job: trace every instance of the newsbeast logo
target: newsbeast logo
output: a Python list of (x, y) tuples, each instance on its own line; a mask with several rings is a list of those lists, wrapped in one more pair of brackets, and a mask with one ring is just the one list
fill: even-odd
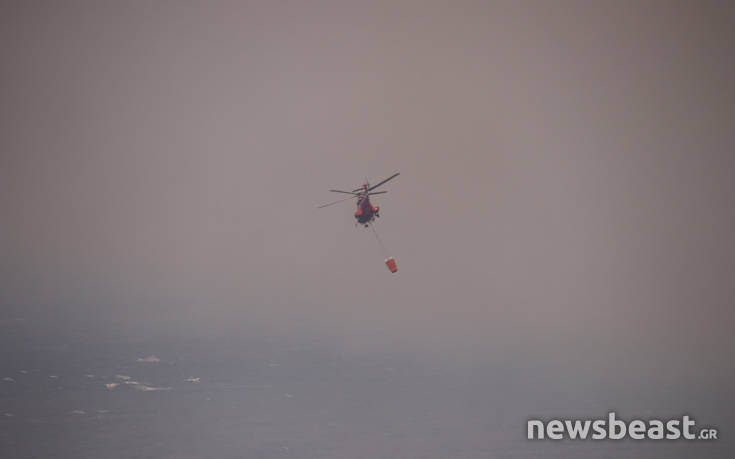
[(609, 412), (607, 419), (565, 420), (556, 419), (545, 421), (537, 419), (527, 420), (527, 439), (532, 440), (561, 440), (565, 439), (574, 440), (584, 440), (588, 439), (597, 440), (620, 440), (628, 438), (635, 440), (675, 440), (679, 439), (690, 440), (716, 440), (718, 435), (718, 429), (710, 427), (706, 427), (697, 429), (695, 420), (686, 414), (679, 419), (662, 420), (658, 419), (641, 420), (637, 419), (627, 421), (617, 418), (615, 412)]

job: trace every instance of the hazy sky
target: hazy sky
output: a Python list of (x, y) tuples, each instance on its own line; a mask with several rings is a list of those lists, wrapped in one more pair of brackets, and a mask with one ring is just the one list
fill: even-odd
[[(255, 327), (273, 334), (316, 334), (351, 350), (389, 349), (442, 359), (481, 361), (531, 355), (574, 366), (583, 361), (602, 371), (649, 368), (648, 376), (731, 382), (735, 283), (735, 125), (735, 55), (732, 51), (733, 6), (725, 2), (424, 2), (333, 2), (5, 2), (0, 15), (0, 211), (0, 297), (4, 319), (24, 317), (56, 329), (209, 331)], [(327, 189), (358, 187), (366, 175), (373, 183), (397, 171), (402, 172), (375, 201), (382, 209), (377, 228), (400, 270), (392, 276), (383, 264), (384, 255), (369, 230), (354, 227), (351, 203), (316, 211), (316, 206), (335, 198)]]

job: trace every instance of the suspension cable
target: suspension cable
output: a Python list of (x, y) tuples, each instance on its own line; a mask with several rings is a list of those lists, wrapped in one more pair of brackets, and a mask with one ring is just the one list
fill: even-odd
[(376, 240), (382, 249), (387, 259), (388, 256), (389, 258), (389, 253), (379, 236), (373, 224), (371, 222), (369, 225), (376, 239)]

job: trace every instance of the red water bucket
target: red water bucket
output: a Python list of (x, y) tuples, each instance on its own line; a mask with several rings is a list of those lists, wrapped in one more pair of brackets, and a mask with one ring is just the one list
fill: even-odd
[(393, 273), (397, 272), (397, 266), (396, 262), (393, 257), (390, 257), (385, 260), (385, 263), (389, 270)]

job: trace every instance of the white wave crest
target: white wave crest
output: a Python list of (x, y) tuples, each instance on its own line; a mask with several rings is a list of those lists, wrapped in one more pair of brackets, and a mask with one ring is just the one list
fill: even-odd
[(169, 387), (161, 387), (149, 386), (142, 384), (138, 384), (133, 386), (134, 389), (141, 391), (168, 391), (172, 389)]

